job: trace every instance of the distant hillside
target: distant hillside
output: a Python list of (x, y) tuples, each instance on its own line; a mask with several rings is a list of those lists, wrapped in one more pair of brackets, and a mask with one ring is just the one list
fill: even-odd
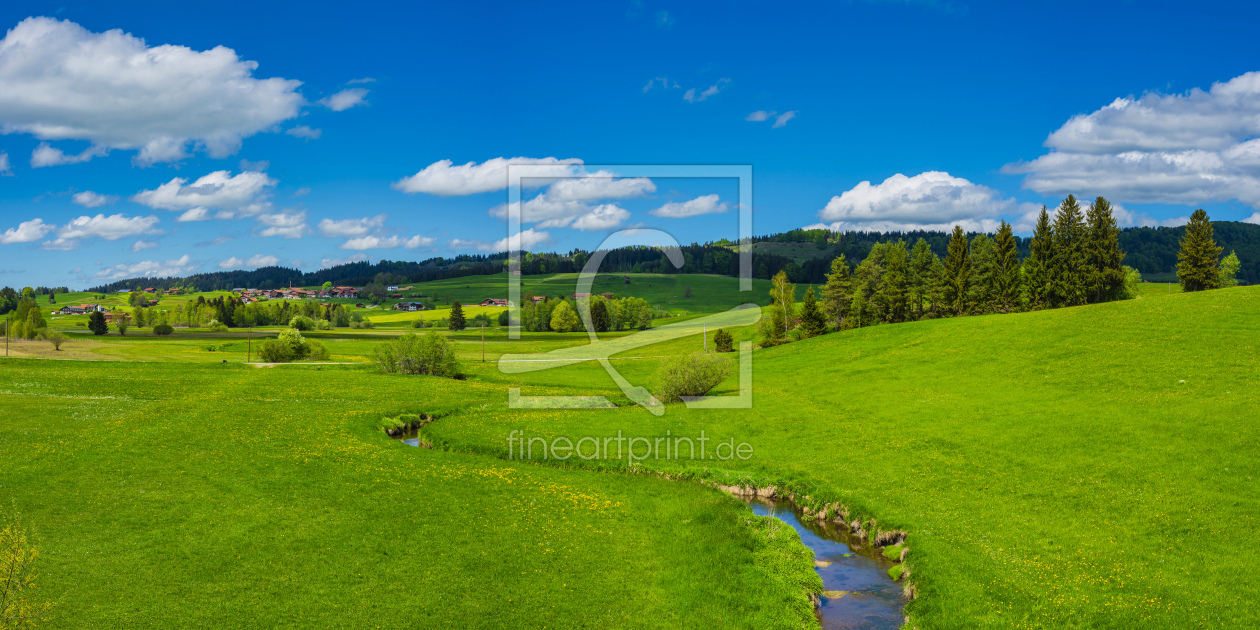
[[(283, 267), (265, 267), (250, 271), (237, 270), (167, 278), (132, 278), (92, 287), (89, 291), (107, 293), (124, 289), (188, 287), (200, 291), (222, 290), (239, 287), (256, 288), (320, 285), (326, 283), (361, 286), (373, 282), (385, 284), (427, 281), (504, 272), (507, 261), (507, 253), (484, 255), (464, 255), (451, 258), (433, 258), (418, 262), (390, 261), (352, 263), (309, 272)], [(833, 259), (844, 253), (851, 266), (863, 260), (877, 243), (902, 239), (911, 244), (923, 237), (939, 256), (945, 256), (950, 234), (943, 232), (855, 232), (835, 233), (825, 230), (795, 230), (784, 233), (753, 237), (753, 273), (756, 278), (768, 278), (785, 268), (797, 283), (822, 283)], [(698, 273), (738, 276), (737, 244), (724, 238), (715, 242), (682, 246), (686, 265), (676, 271), (659, 250), (648, 247), (626, 247), (609, 252), (600, 270), (609, 273)], [(1128, 253), (1124, 263), (1146, 274), (1164, 274), (1176, 271), (1177, 253), (1185, 228), (1125, 228), (1120, 235), (1121, 247)], [(1238, 278), (1248, 284), (1260, 284), (1260, 225), (1236, 222), (1213, 222), (1216, 240), (1226, 254), (1235, 250), (1242, 264)], [(579, 272), (591, 253), (576, 249), (568, 253), (527, 253), (520, 264), (523, 275)], [(1016, 237), (1020, 256), (1027, 256), (1030, 239)]]

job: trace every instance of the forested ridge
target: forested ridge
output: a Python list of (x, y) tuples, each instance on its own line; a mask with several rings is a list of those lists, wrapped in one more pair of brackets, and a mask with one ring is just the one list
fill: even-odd
[[(107, 293), (120, 290), (152, 287), (159, 290), (183, 287), (198, 291), (320, 285), (328, 281), (336, 285), (363, 285), (372, 282), (408, 283), (504, 272), (508, 260), (506, 252), (486, 255), (463, 255), (452, 258), (432, 258), (418, 262), (383, 260), (375, 263), (355, 262), (310, 272), (279, 266), (198, 274), (184, 277), (126, 279), (92, 287), (89, 291)], [(950, 233), (929, 231), (894, 232), (833, 232), (826, 230), (795, 230), (788, 232), (754, 237), (753, 276), (765, 280), (784, 270), (792, 282), (823, 284), (833, 260), (843, 254), (848, 261), (863, 261), (876, 245), (923, 239), (936, 255), (946, 257)], [(685, 262), (683, 269), (675, 269), (656, 247), (626, 247), (609, 252), (600, 269), (611, 273), (700, 273), (737, 276), (739, 272), (735, 242), (724, 239), (713, 242), (681, 246)], [(1119, 232), (1119, 243), (1126, 255), (1123, 262), (1144, 274), (1176, 273), (1178, 245), (1185, 234), (1185, 226), (1170, 228), (1125, 228)], [(1213, 223), (1217, 243), (1226, 255), (1235, 251), (1241, 263), (1237, 278), (1245, 284), (1260, 283), (1260, 225), (1219, 220)], [(521, 263), (521, 272), (526, 275), (579, 272), (591, 254), (576, 249), (567, 253), (526, 253)], [(799, 262), (786, 255), (761, 251), (769, 243), (814, 244), (817, 253)], [(1030, 238), (1013, 237), (1020, 259), (1028, 257)]]

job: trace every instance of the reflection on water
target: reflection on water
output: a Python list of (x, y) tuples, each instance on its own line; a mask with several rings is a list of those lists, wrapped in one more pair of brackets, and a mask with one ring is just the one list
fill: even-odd
[(867, 629), (871, 630), (898, 629), (903, 625), (905, 600), (901, 586), (888, 576), (887, 570), (895, 564), (886, 559), (877, 550), (850, 547), (846, 541), (848, 537), (836, 524), (811, 522), (803, 523), (799, 520), (791, 504), (755, 499), (749, 503), (756, 514), (776, 517), (790, 525), (799, 533), (803, 544), (815, 551), (816, 569), (824, 582), (824, 590), (834, 597), (822, 598), (820, 610), (822, 628), (829, 630)]

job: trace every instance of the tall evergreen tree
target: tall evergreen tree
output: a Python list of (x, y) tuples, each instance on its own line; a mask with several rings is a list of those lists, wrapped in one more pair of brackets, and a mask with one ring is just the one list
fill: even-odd
[(971, 261), (967, 238), (961, 227), (956, 224), (948, 245), (947, 256), (944, 262), (946, 277), (945, 298), (953, 315), (964, 315), (968, 310), (968, 302), (971, 271)]
[(896, 243), (889, 244), (885, 250), (883, 274), (878, 288), (884, 321), (895, 323), (907, 321), (909, 314), (909, 281), (910, 269), (909, 252), (904, 241), (899, 239)]
[(94, 311), (89, 315), (88, 322), (88, 328), (96, 335), (105, 335), (108, 331), (108, 326), (104, 314), (98, 311)]
[(886, 305), (883, 294), (880, 290), (884, 273), (886, 251), (890, 245), (886, 243), (876, 243), (865, 259), (859, 264), (854, 273), (853, 280), (853, 287), (855, 296), (860, 294), (862, 310), (859, 315), (862, 321), (862, 325), (869, 325), (885, 319)]
[(1028, 309), (1036, 310), (1049, 307), (1052, 293), (1052, 269), (1055, 257), (1055, 240), (1049, 216), (1045, 206), (1043, 204), (1030, 244), (1030, 254), (1024, 263), (1024, 285)]
[(800, 312), (801, 328), (806, 337), (816, 336), (827, 332), (826, 319), (817, 300), (812, 284), (807, 290), (803, 299)]
[(1125, 255), (1120, 246), (1118, 224), (1114, 217), (1110, 203), (1099, 195), (1087, 213), (1086, 218), (1088, 230), (1086, 251), (1089, 263), (1088, 285), (1091, 296), (1095, 302), (1114, 299), (1120, 296), (1125, 277), (1123, 262)]
[(610, 315), (604, 300), (600, 299), (591, 306), (590, 314), (593, 326), (596, 332), (606, 332), (610, 329), (611, 321)]
[(994, 241), (985, 234), (978, 234), (971, 240), (970, 249), (972, 265), (968, 300), (971, 312), (979, 314), (991, 311), (996, 282), (995, 278), (996, 260)]
[(1055, 300), (1059, 305), (1070, 306), (1085, 304), (1087, 300), (1089, 275), (1090, 268), (1086, 250), (1087, 231), (1079, 204), (1073, 195), (1069, 194), (1060, 206), (1056, 214), (1054, 226), (1055, 244), (1055, 256), (1052, 268), (1052, 292)]
[(1021, 290), (1021, 272), (1016, 241), (1010, 225), (1002, 220), (994, 239), (995, 257), (993, 280), (993, 307), (997, 312), (1008, 313), (1017, 307)]
[(464, 330), (466, 326), (466, 322), (461, 303), (455, 300), (452, 304), (447, 328), (451, 331), (460, 331)]
[(910, 283), (909, 296), (911, 307), (911, 318), (916, 320), (925, 317), (931, 298), (931, 290), (936, 281), (934, 266), (939, 263), (939, 259), (924, 238), (920, 237), (913, 247), (910, 256)]
[(1215, 244), (1213, 232), (1213, 227), (1208, 216), (1204, 210), (1198, 209), (1192, 215), (1181, 243), (1177, 273), (1183, 290), (1187, 292), (1219, 288), (1220, 284), (1219, 267), (1218, 259), (1223, 249)]
[(823, 310), (827, 318), (839, 329), (843, 329), (844, 321), (852, 302), (852, 283), (850, 270), (844, 253), (832, 260), (823, 290)]

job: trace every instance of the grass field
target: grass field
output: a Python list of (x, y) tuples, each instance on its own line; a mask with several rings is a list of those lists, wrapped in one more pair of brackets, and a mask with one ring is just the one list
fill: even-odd
[[(181, 330), (171, 337), (74, 334), (59, 354), (45, 342), (15, 343), (15, 354), (95, 362), (12, 359), (0, 364), (0, 397), (9, 413), (0, 425), (0, 503), (21, 510), (44, 554), (40, 592), (59, 603), (49, 627), (361, 626), (400, 627), (815, 627), (804, 593), (816, 577), (794, 534), (753, 516), (739, 501), (698, 485), (652, 477), (507, 461), (507, 436), (515, 429), (539, 437), (714, 436), (752, 444), (752, 459), (702, 462), (647, 460), (634, 470), (787, 486), (909, 533), (907, 567), (920, 596), (906, 610), (918, 628), (1043, 627), (1251, 627), (1260, 624), (1260, 586), (1249, 572), (1257, 557), (1256, 431), (1250, 419), (1260, 416), (1260, 290), (1248, 287), (1192, 294), (1150, 282), (1130, 301), (1041, 312), (885, 325), (830, 335), (755, 352), (753, 409), (704, 411), (671, 404), (661, 418), (631, 404), (595, 362), (523, 374), (504, 374), (494, 362), (503, 354), (548, 351), (589, 343), (585, 333), (528, 333), (515, 342), (499, 327), (487, 330), (483, 364), (481, 330), (449, 333), (469, 377), (464, 381), (380, 374), (367, 361), (376, 345), (405, 331), (420, 313), (368, 312), (377, 329), (310, 332), (344, 365), (246, 367), (243, 336)], [(681, 282), (697, 295), (678, 315), (720, 311), (765, 295), (735, 292), (735, 279), (635, 275), (631, 287), (668, 309)], [(704, 344), (697, 334), (623, 353), (610, 361), (633, 385), (649, 384), (663, 356), (692, 353)], [(622, 407), (610, 410), (508, 410), (508, 387), (527, 395), (605, 395)], [(406, 448), (378, 432), (379, 418), (404, 411), (442, 415), (421, 431), (439, 450)], [(452, 296), (488, 297), (493, 277), (445, 281)], [(525, 281), (554, 295), (572, 291), (573, 277), (553, 276)], [(623, 459), (585, 464), (627, 473)], [(734, 376), (713, 393), (737, 393)], [(753, 338), (748, 327), (733, 330), (737, 341)], [(276, 330), (256, 329), (253, 345)]]

